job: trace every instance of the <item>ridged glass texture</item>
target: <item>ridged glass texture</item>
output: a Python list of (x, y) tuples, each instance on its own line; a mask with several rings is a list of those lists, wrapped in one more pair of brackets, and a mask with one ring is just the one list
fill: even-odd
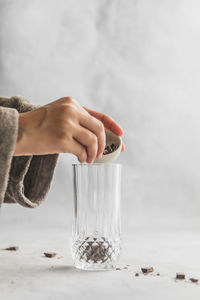
[(119, 257), (121, 249), (121, 227), (120, 206), (121, 172), (121, 164), (73, 164), (74, 188), (74, 203), (73, 224), (71, 246), (71, 251), (75, 266), (80, 269), (89, 270), (100, 270), (111, 269), (115, 267)]

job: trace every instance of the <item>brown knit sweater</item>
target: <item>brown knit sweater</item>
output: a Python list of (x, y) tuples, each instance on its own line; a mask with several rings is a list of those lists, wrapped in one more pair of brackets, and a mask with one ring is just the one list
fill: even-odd
[(32, 105), (25, 99), (21, 97), (14, 97), (10, 98), (0, 97), (0, 207), (3, 202), (12, 203), (18, 203), (23, 206), (33, 208), (38, 206), (45, 198), (49, 190), (52, 179), (58, 156), (58, 154), (25, 156), (13, 157), (18, 133), (18, 114), (29, 111), (37, 107)]

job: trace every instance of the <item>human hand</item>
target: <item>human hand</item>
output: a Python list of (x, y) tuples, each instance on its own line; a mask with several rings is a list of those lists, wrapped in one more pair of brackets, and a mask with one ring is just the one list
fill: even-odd
[[(117, 135), (119, 136), (123, 136), (123, 134), (124, 134), (122, 129), (117, 122), (114, 121), (109, 115), (89, 109), (85, 107), (83, 107), (88, 113), (94, 117), (102, 122), (105, 128), (111, 131)], [(122, 153), (125, 149), (125, 146), (126, 145), (122, 144)]]
[(32, 111), (20, 114), (19, 115), (19, 123), (18, 138), (14, 154), (15, 156), (28, 155), (37, 155), (59, 153), (71, 153), (77, 156), (81, 163), (86, 161), (91, 164), (96, 157), (101, 158), (105, 145), (105, 134), (103, 122), (91, 114), (84, 108), (79, 105), (76, 101), (69, 97), (65, 97), (40, 107)]

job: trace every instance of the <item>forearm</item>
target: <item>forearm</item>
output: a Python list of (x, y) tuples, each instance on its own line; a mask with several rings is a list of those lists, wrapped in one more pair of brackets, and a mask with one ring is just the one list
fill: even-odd
[[(24, 124), (21, 124), (22, 119), (20, 117), (24, 112), (28, 112), (36, 108), (36, 106), (31, 105), (25, 98), (15, 97), (10, 98), (0, 97), (0, 111), (8, 112), (12, 113), (9, 124), (8, 120), (4, 127), (1, 119), (0, 121), (0, 169), (0, 204), (3, 202), (8, 202), (10, 203), (17, 202), (22, 205), (28, 207), (36, 207), (44, 200), (49, 190), (57, 160), (58, 155), (47, 155), (35, 156), (29, 155), (17, 157), (13, 157), (16, 150), (16, 146), (22, 138)], [(8, 138), (8, 144), (6, 141), (5, 134)], [(11, 136), (8, 132), (12, 132)], [(20, 154), (26, 155), (21, 152)]]

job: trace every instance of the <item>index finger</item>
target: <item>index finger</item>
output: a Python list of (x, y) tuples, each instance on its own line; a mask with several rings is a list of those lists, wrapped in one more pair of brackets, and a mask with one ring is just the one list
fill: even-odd
[(123, 130), (117, 122), (112, 119), (109, 115), (105, 114), (89, 109), (85, 107), (83, 107), (88, 113), (99, 120), (103, 123), (105, 128), (113, 132), (119, 136), (122, 136), (123, 134)]

